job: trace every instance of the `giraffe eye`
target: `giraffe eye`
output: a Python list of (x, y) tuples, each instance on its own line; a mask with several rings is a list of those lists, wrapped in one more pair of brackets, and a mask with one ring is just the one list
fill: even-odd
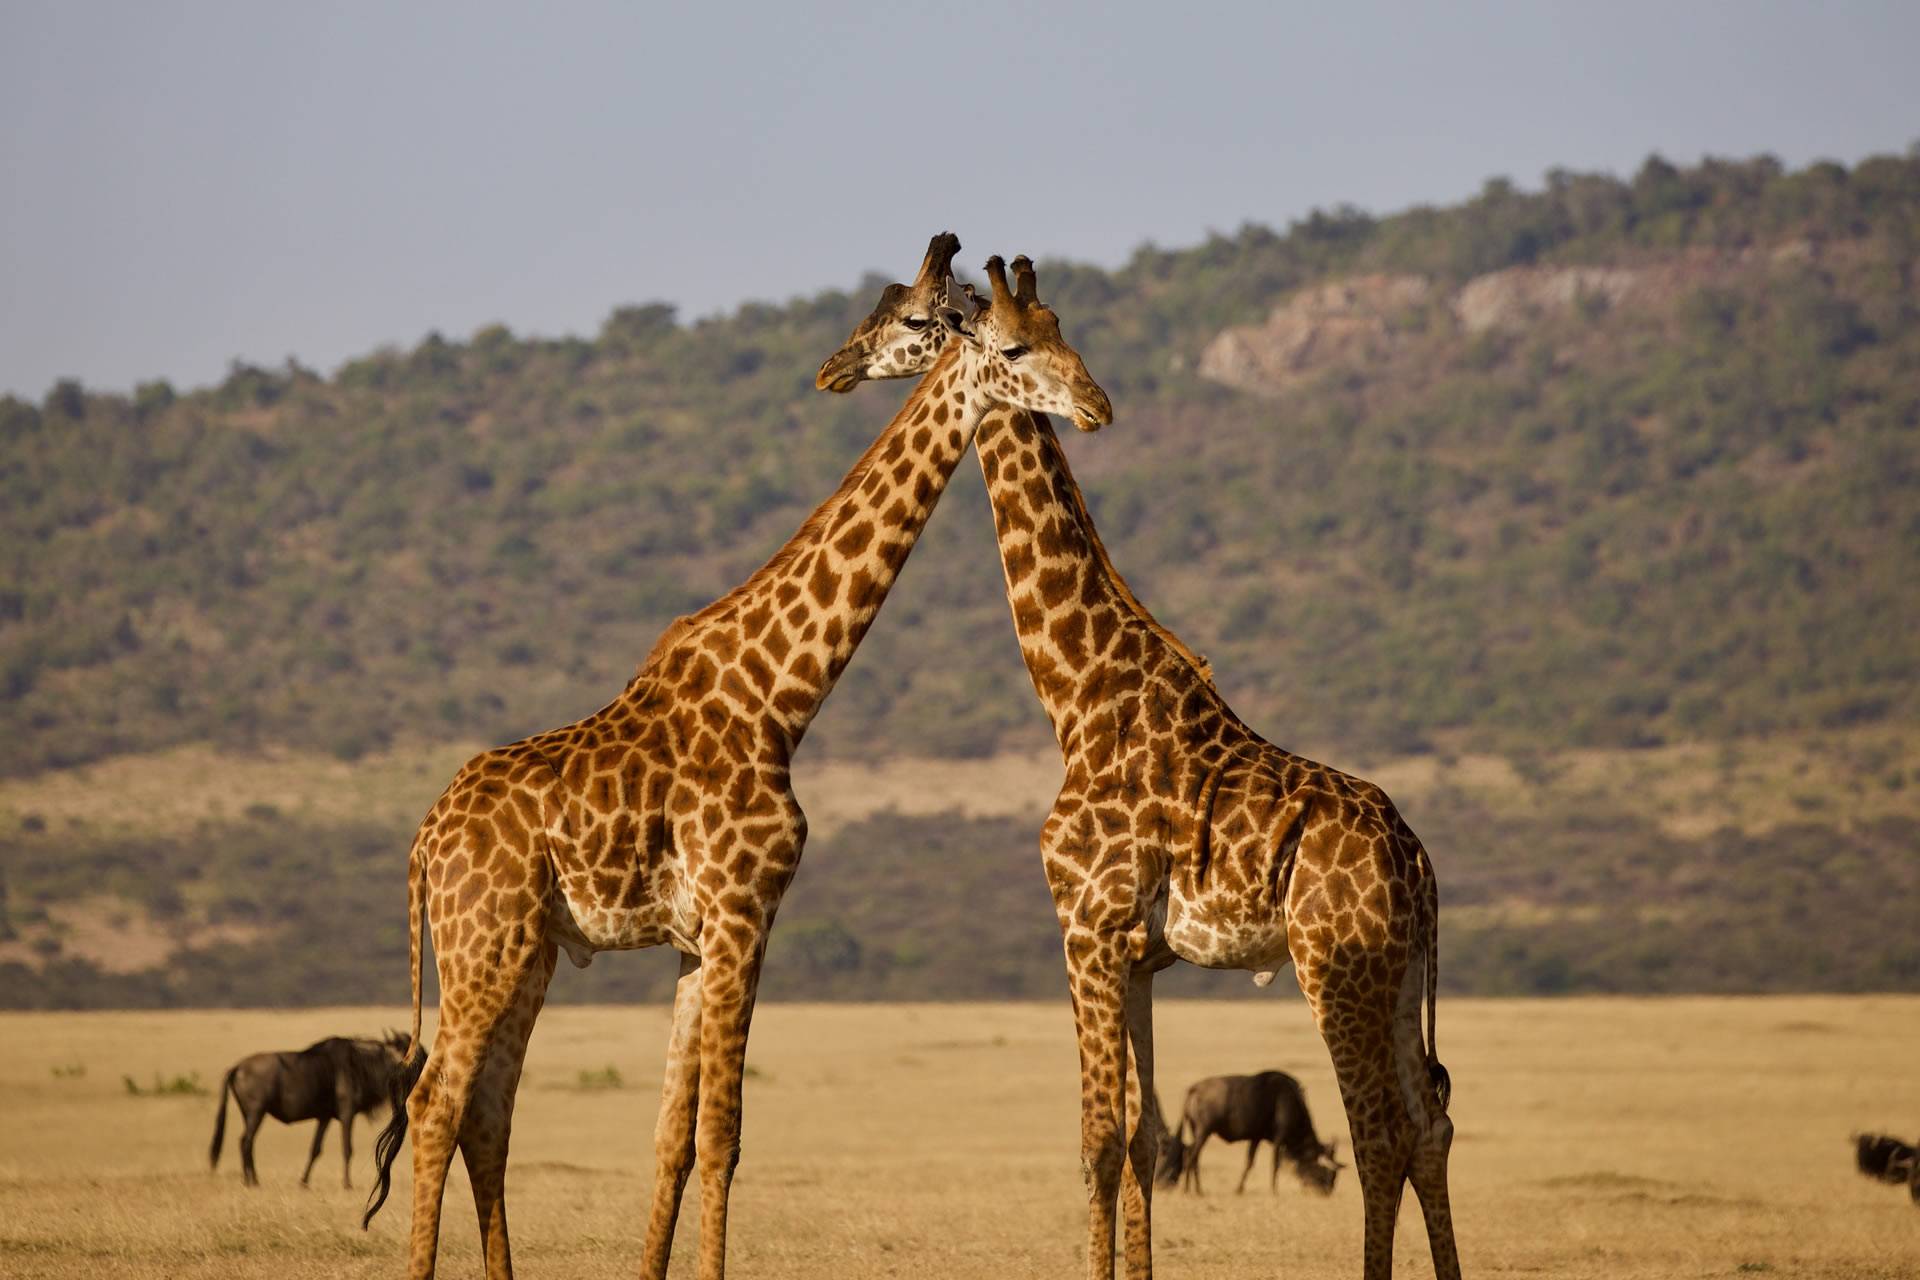
[(929, 325), (930, 321), (928, 317), (914, 316), (909, 316), (902, 319), (905, 327), (915, 332), (923, 330)]
[(1027, 346), (1016, 345), (1001, 349), (1002, 356), (1010, 362), (1017, 361), (1028, 352)]

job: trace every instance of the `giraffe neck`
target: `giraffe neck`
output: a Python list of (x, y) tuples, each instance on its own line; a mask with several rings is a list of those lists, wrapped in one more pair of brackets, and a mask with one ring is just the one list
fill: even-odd
[(786, 737), (789, 749), (798, 744), (877, 615), (978, 426), (983, 406), (953, 344), (924, 376), (894, 419), (787, 543), (740, 587), (700, 612), (675, 623), (657, 644), (636, 685), (651, 673), (700, 690), (717, 685), (742, 714), (765, 718)]
[(1182, 682), (1211, 687), (1207, 665), (1140, 605), (1109, 560), (1053, 428), (1044, 415), (996, 407), (978, 428), (977, 450), (993, 510), (1008, 599), (1025, 664), (1063, 750), (1071, 753), (1075, 736), (1086, 715), (1156, 670), (1180, 676)]

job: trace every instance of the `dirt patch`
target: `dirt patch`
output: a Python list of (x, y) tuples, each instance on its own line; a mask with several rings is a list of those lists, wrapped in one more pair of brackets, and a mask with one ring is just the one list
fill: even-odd
[(1643, 1176), (1604, 1170), (1557, 1176), (1540, 1180), (1536, 1185), (1557, 1190), (1577, 1190), (1602, 1193), (1625, 1194), (1644, 1194), (1663, 1190), (1672, 1191), (1680, 1190), (1679, 1184)]
[[(1437, 752), (1386, 760), (1330, 760), (1381, 785), (1403, 805), (1446, 791), (1523, 808), (1549, 809), (1568, 798), (1616, 798), (1678, 837), (1692, 839), (1729, 826), (1754, 834), (1810, 818), (1801, 796), (1830, 796), (1841, 807), (1821, 820), (1849, 824), (1920, 813), (1920, 786), (1884, 786), (1881, 779), (1920, 770), (1920, 755), (1899, 729), (1875, 729), (1627, 750), (1537, 752), (1514, 758), (1483, 752)], [(168, 836), (267, 809), (308, 821), (379, 821), (411, 826), (479, 743), (415, 744), (350, 763), (319, 755), (276, 750), (234, 756), (196, 745), (0, 782), (0, 823), (36, 821), (50, 828), (132, 829)], [(970, 818), (1040, 818), (1051, 805), (1063, 775), (1057, 753), (1044, 749), (977, 759), (899, 757), (873, 762), (829, 760), (798, 767), (794, 782), (814, 835), (827, 834), (885, 811), (918, 817), (951, 812)]]
[(832, 762), (797, 775), (795, 787), (808, 816), (810, 832), (820, 836), (885, 811), (915, 816), (955, 813), (967, 818), (1042, 817), (1053, 803), (1064, 773), (1057, 753), (1045, 751), (1029, 754), (1006, 754), (984, 759), (960, 760), (905, 758), (876, 763)]
[(520, 1173), (547, 1173), (581, 1177), (593, 1177), (624, 1176), (621, 1170), (597, 1168), (559, 1160), (538, 1160), (515, 1163), (514, 1170)]
[(267, 929), (235, 923), (211, 924), (184, 922), (165, 925), (152, 919), (144, 907), (116, 897), (100, 896), (50, 905), (45, 923), (20, 926), (20, 937), (0, 945), (0, 963), (15, 962), (37, 970), (59, 959), (75, 959), (87, 962), (102, 973), (125, 975), (163, 968), (176, 954), (223, 943), (250, 943), (267, 935)]

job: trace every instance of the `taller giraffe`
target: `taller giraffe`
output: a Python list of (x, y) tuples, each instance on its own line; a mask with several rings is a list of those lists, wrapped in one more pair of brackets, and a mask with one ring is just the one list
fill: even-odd
[[(419, 1279), (433, 1274), (445, 1177), (456, 1146), (469, 1168), (489, 1278), (512, 1276), (503, 1188), (513, 1103), (526, 1045), (561, 948), (580, 966), (597, 952), (669, 944), (682, 954), (656, 1139), (656, 1177), (641, 1274), (664, 1278), (682, 1194), (697, 1154), (701, 1177), (700, 1277), (723, 1280), (729, 1185), (738, 1159), (743, 1063), (762, 956), (780, 899), (797, 866), (807, 826), (789, 779), (790, 756), (877, 613), (988, 406), (1001, 399), (1096, 417), (1109, 411), (1078, 358), (1055, 335), (1046, 355), (1071, 377), (1016, 383), (989, 363), (946, 352), (834, 492), (771, 559), (735, 591), (668, 628), (619, 698), (587, 719), (475, 757), (459, 773), (424, 820), (409, 854), (409, 903), (414, 1019), (400, 1106), (377, 1147), (379, 1181), (367, 1218), (384, 1202), (396, 1154), (410, 1125), (414, 1133), (414, 1203), (409, 1274)], [(888, 291), (903, 328), (936, 326), (958, 239), (935, 236), (915, 284)], [(420, 1054), (422, 932), (431, 925), (441, 987), (440, 1025), (430, 1056)]]
[[(1405, 1183), (1412, 1180), (1424, 1212), (1437, 1275), (1459, 1276), (1445, 1174), (1453, 1127), (1445, 1112), (1450, 1083), (1436, 1056), (1433, 1015), (1437, 964), (1437, 887), (1423, 848), (1379, 787), (1271, 746), (1238, 719), (1213, 687), (1206, 665), (1140, 606), (1110, 563), (1050, 423), (1039, 413), (995, 411), (978, 427), (976, 445), (993, 508), (1008, 598), (1025, 663), (1061, 746), (1067, 776), (1041, 836), (1043, 861), (1063, 933), (1082, 1064), (1082, 1160), (1090, 1194), (1088, 1268), (1095, 1280), (1112, 1277), (1116, 1199), (1124, 1207), (1126, 1274), (1150, 1278), (1152, 1176), (1163, 1129), (1153, 1093), (1152, 975), (1180, 958), (1210, 968), (1249, 968), (1263, 985), (1289, 958), (1330, 1052), (1346, 1108), (1365, 1202), (1364, 1274), (1370, 1280), (1391, 1277), (1393, 1232)], [(991, 264), (992, 301), (976, 327), (989, 332), (998, 317), (1041, 311), (1031, 263), (1015, 259), (1015, 290)], [(877, 336), (889, 331), (878, 310), (867, 323)]]

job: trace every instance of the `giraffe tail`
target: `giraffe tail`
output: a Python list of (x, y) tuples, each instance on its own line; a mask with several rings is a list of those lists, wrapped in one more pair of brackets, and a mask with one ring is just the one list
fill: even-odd
[(408, 912), (412, 1007), (411, 1037), (404, 1056), (391, 1070), (387, 1082), (391, 1109), (389, 1123), (376, 1140), (374, 1153), (376, 1181), (361, 1223), (364, 1231), (389, 1195), (392, 1166), (405, 1140), (409, 1122), (407, 1102), (425, 1067), (426, 1056), (422, 1043), (423, 958), (426, 939), (426, 875), (420, 837), (417, 833), (409, 853), (408, 876)]
[(1426, 1014), (1426, 1054), (1429, 1077), (1443, 1113), (1447, 1110), (1451, 1091), (1450, 1075), (1437, 1056), (1437, 1006), (1438, 932), (1439, 922), (1437, 885), (1430, 874), (1428, 878), (1425, 906), (1424, 953), (1423, 960)]

